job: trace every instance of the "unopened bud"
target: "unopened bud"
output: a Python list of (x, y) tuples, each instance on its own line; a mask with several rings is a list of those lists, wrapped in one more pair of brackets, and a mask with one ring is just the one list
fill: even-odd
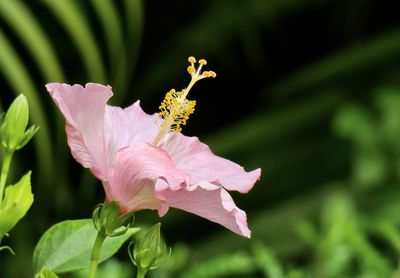
[(131, 213), (120, 215), (120, 207), (118, 201), (114, 201), (104, 204), (99, 204), (93, 212), (92, 217), (95, 228), (99, 231), (102, 231), (107, 236), (113, 237), (121, 235), (127, 232), (127, 231), (134, 220), (134, 215), (135, 214)]
[(13, 151), (17, 150), (21, 148), (28, 143), (37, 131), (38, 127), (33, 126), (26, 130), (28, 124), (29, 116), (29, 109), (27, 100), (25, 96), (22, 94), (15, 99), (11, 105), (6, 113), (4, 118), (0, 126), (0, 137), (1, 143), (5, 149), (9, 151)]
[(170, 255), (171, 251), (162, 239), (160, 230), (161, 224), (157, 223), (147, 231), (147, 233), (136, 243), (131, 242), (128, 248), (128, 252), (132, 262), (137, 266), (138, 270), (145, 273), (149, 270), (155, 269), (159, 267)]

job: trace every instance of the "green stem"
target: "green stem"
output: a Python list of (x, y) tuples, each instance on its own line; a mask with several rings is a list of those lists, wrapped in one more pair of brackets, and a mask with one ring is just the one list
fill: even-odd
[(12, 157), (13, 153), (14, 152), (9, 151), (5, 151), (1, 172), (0, 181), (0, 204), (2, 203), (4, 192), (5, 187), (8, 175)]
[(94, 243), (91, 255), (90, 270), (89, 278), (95, 278), (96, 276), (97, 267), (100, 256), (100, 254), (101, 248), (103, 243), (106, 238), (106, 236), (103, 230), (100, 230), (97, 235), (96, 239)]
[(137, 273), (137, 274), (136, 278), (144, 278), (147, 272), (147, 270), (140, 268), (138, 268)]

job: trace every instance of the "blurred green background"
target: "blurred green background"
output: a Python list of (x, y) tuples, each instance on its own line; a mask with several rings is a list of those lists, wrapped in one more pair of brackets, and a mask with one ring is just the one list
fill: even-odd
[[(217, 72), (217, 79), (201, 81), (193, 90), (190, 98), (197, 100), (196, 112), (184, 128), (183, 134), (199, 136), (217, 154), (238, 162), (248, 170), (263, 168), (262, 178), (248, 195), (233, 194), (237, 205), (247, 212), (253, 239), (244, 239), (217, 225), (190, 214), (172, 210), (161, 221), (166, 240), (173, 248), (173, 254), (167, 265), (152, 273), (154, 277), (399, 277), (400, 226), (400, 21), (395, 0), (252, 0), (188, 1), (92, 0), (88, 1), (68, 0), (17, 1), (0, 0), (0, 111), (8, 106), (16, 95), (23, 93), (27, 96), (31, 111), (31, 122), (41, 127), (30, 146), (17, 154), (12, 166), (13, 176), (18, 177), (29, 169), (33, 170), (34, 205), (6, 242), (16, 251), (16, 256), (0, 253), (0, 277), (31, 277), (31, 258), (34, 246), (43, 232), (53, 224), (66, 219), (88, 218), (96, 204), (104, 200), (102, 186), (74, 161), (66, 144), (63, 120), (43, 87), (48, 82), (86, 83), (95, 82), (112, 85), (114, 93), (111, 104), (126, 106), (139, 98), (146, 113), (154, 113), (167, 91), (172, 88), (180, 89), (187, 85), (187, 56), (208, 59), (208, 68)], [(105, 264), (101, 271), (102, 277), (133, 277), (134, 268), (129, 265), (124, 247), (116, 258)], [(137, 223), (154, 223), (158, 218), (155, 212), (137, 213)], [(79, 277), (83, 274), (72, 274), (67, 277)]]

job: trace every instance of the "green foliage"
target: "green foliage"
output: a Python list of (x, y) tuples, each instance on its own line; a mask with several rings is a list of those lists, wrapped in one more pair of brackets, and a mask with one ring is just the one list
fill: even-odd
[[(248, 277), (259, 274), (263, 277), (275, 278), (290, 277), (302, 277), (300, 271), (296, 271), (292, 269), (286, 270), (285, 269), (271, 249), (266, 247), (263, 243), (259, 242), (257, 243), (253, 243), (251, 250), (245, 250), (231, 254), (227, 254), (213, 257), (202, 262), (199, 262), (188, 269), (183, 267), (175, 274), (177, 277), (188, 278), (215, 277)], [(175, 261), (174, 254), (170, 260)], [(172, 275), (168, 277), (175, 277)], [(156, 274), (154, 277), (158, 277)]]
[(276, 278), (280, 278), (285, 277), (284, 274), (282, 266), (280, 264), (271, 250), (262, 245), (262, 243), (258, 243), (260, 244), (254, 244), (253, 248), (254, 258), (255, 261), (259, 269), (261, 269), (265, 277)]
[[(399, 122), (400, 110), (400, 90), (393, 88), (380, 88), (375, 92), (374, 106), (373, 110), (355, 103), (345, 105), (339, 110), (334, 122), (334, 128), (337, 134), (349, 140), (353, 143), (352, 179), (354, 184), (361, 187), (366, 187), (381, 186), (398, 175), (400, 153), (399, 144), (400, 126)], [(373, 116), (378, 113), (378, 117)]]
[[(11, 162), (15, 151), (19, 150), (29, 142), (35, 134), (38, 128), (33, 126), (26, 130), (29, 119), (29, 107), (25, 96), (21, 94), (14, 100), (8, 109), (4, 117), (0, 114), (0, 148), (0, 155), (2, 162), (0, 176), (0, 244), (5, 236), (9, 236), (9, 233), (14, 227), (25, 215), (33, 203), (33, 196), (31, 186), (31, 170), (26, 174), (14, 185), (7, 185), (7, 182), (11, 167)], [(14, 251), (8, 246), (0, 246), (0, 251), (7, 250), (14, 254)]]
[(321, 229), (318, 241), (314, 244), (315, 264), (316, 265), (315, 276), (332, 277), (350, 277), (358, 275), (369, 275), (369, 277), (389, 277), (391, 272), (388, 261), (368, 240), (368, 235), (361, 224), (360, 219), (354, 207), (354, 202), (349, 196), (344, 193), (339, 193), (332, 196), (327, 199), (321, 212)]
[[(92, 219), (83, 219), (81, 220), (70, 220), (61, 222), (51, 227), (42, 237), (39, 241), (34, 251), (33, 258), (33, 267), (34, 273), (39, 273), (44, 267), (56, 273), (70, 272), (89, 267), (90, 258), (90, 254), (98, 231), (94, 228)], [(133, 234), (139, 231), (139, 228), (130, 228), (125, 234), (118, 237), (108, 237), (105, 241), (100, 254), (100, 262), (106, 260), (117, 252), (123, 243), (129, 239)]]
[(21, 178), (19, 182), (14, 185), (10, 185), (6, 187), (4, 199), (0, 206), (0, 242), (2, 237), (12, 229), (25, 215), (31, 206), (33, 202), (33, 195), (31, 191), (31, 185), (30, 181), (31, 177), (31, 172), (29, 172)]
[(182, 278), (203, 278), (210, 277), (208, 278), (221, 277), (232, 277), (235, 275), (248, 275), (253, 272), (255, 268), (254, 263), (251, 257), (243, 253), (236, 253), (234, 254), (228, 254), (216, 257), (200, 263), (185, 271), (181, 275)]

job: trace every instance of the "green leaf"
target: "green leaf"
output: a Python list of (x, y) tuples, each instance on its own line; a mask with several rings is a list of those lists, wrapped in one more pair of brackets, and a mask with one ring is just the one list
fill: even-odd
[[(97, 234), (97, 231), (94, 227), (92, 219), (82, 219), (80, 220), (70, 220), (61, 222), (56, 224), (46, 231), (35, 248), (33, 256), (33, 267), (34, 273), (38, 273), (42, 269), (46, 267), (56, 273), (60, 273), (78, 270), (89, 266), (91, 250)], [(129, 239), (132, 235), (140, 230), (140, 228), (130, 228), (125, 234), (118, 237), (108, 237), (104, 242), (101, 252), (99, 261), (101, 262), (109, 258), (116, 253), (125, 241)]]
[(24, 175), (18, 183), (14, 185), (8, 186), (5, 191), (5, 196), (3, 201), (0, 206), (0, 239), (15, 226), (18, 221), (23, 217), (29, 209), (33, 202), (33, 195), (31, 191), (31, 186), (30, 181), (31, 173), (30, 171)]

